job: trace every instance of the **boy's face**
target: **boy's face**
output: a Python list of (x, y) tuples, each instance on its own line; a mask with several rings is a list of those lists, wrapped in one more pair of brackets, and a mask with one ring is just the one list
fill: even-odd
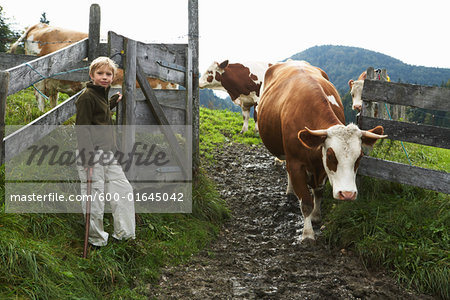
[(107, 66), (102, 66), (94, 71), (92, 75), (91, 73), (91, 78), (95, 86), (96, 85), (101, 86), (106, 88), (110, 86), (113, 80), (113, 70)]

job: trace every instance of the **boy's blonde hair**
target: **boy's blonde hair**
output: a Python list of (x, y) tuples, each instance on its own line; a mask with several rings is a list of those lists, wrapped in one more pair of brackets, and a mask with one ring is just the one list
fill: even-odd
[(113, 77), (115, 77), (117, 72), (117, 68), (118, 68), (115, 62), (109, 58), (107, 57), (102, 56), (93, 60), (91, 64), (90, 63), (89, 72), (90, 76), (93, 76), (95, 71), (100, 68), (104, 66), (105, 66), (109, 67), (112, 71), (113, 73)]

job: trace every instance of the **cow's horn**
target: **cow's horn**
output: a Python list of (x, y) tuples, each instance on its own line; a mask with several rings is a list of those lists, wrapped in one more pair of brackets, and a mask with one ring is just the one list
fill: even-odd
[(306, 130), (311, 134), (317, 136), (327, 136), (327, 130), (323, 129), (317, 130), (310, 130), (309, 128), (305, 127)]
[(382, 139), (388, 137), (387, 135), (380, 135), (367, 131), (362, 131), (362, 135), (365, 137), (376, 139)]

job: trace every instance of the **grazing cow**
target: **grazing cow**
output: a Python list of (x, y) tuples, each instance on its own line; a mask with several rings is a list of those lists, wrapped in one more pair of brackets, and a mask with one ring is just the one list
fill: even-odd
[[(348, 85), (349, 85), (352, 98), (352, 109), (357, 111), (360, 112), (362, 107), (362, 99), (361, 101), (362, 92), (364, 84), (364, 80), (368, 77), (365, 70), (358, 78), (356, 81), (352, 80), (353, 79), (349, 80)], [(377, 68), (376, 72), (378, 76), (376, 78), (381, 81), (381, 70)], [(387, 76), (387, 81), (390, 81), (389, 76)]]
[[(271, 64), (262, 62), (236, 63), (230, 64), (228, 60), (221, 63), (214, 62), (199, 79), (199, 87), (226, 91), (230, 96), (232, 101), (241, 107), (243, 114), (244, 123), (241, 132), (242, 134), (248, 130), (248, 123), (250, 116), (250, 110), (252, 106), (256, 107), (259, 101), (261, 87), (265, 72)], [(258, 131), (257, 117), (256, 108), (254, 113), (255, 125), (255, 130)]]
[[(28, 28), (22, 36), (11, 46), (10, 51), (11, 53), (15, 53), (17, 47), (22, 41), (24, 42), (25, 54), (32, 55), (43, 56), (58, 50), (71, 44), (88, 37), (88, 34), (71, 30), (50, 26), (43, 23), (39, 23)], [(72, 95), (81, 90), (86, 85), (79, 82), (67, 81), (68, 80), (45, 79), (35, 84), (35, 87), (44, 94), (49, 97), (51, 107), (56, 106), (59, 91), (65, 93)], [(39, 92), (35, 90), (35, 95), (38, 102), (38, 106), (41, 111), (43, 111), (45, 102), (44, 98)]]
[[(89, 34), (51, 26), (43, 23), (39, 23), (28, 28), (24, 34), (10, 47), (10, 52), (14, 53), (19, 43), (24, 42), (25, 50), (26, 54), (31, 55), (44, 56), (88, 37)], [(71, 96), (78, 92), (85, 87), (86, 83), (75, 82), (66, 80), (46, 79), (35, 84), (36, 88), (49, 97), (51, 107), (55, 107), (57, 102), (58, 92), (63, 92)], [(178, 89), (178, 85), (162, 81), (161, 80), (149, 77), (148, 80), (152, 88), (159, 89)], [(119, 68), (111, 87), (121, 87), (123, 80), (123, 70)], [(35, 95), (37, 99), (39, 110), (44, 111), (44, 98), (39, 92), (35, 91)]]
[(333, 84), (328, 81), (322, 70), (302, 61), (290, 61), (274, 65), (267, 70), (264, 81), (265, 86), (259, 104), (259, 130), (263, 143), (272, 154), (280, 159), (285, 159), (288, 176), (288, 183), (287, 192), (288, 196), (295, 193), (301, 202), (301, 208), (304, 218), (304, 225), (302, 240), (315, 240), (312, 222), (320, 221), (320, 202), (324, 185), (328, 176), (333, 190), (333, 198), (341, 200), (355, 200), (357, 196), (357, 188), (355, 182), (356, 174), (362, 154), (361, 144), (374, 144), (378, 139), (387, 137), (382, 135), (383, 129), (380, 125), (368, 131), (362, 131), (355, 124), (345, 125), (344, 109), (339, 95)]

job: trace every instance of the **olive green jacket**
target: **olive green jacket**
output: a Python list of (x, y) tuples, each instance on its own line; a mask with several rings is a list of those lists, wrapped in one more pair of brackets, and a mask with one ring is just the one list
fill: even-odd
[[(113, 151), (117, 150), (116, 142), (113, 125), (112, 114), (111, 110), (117, 105), (118, 95), (113, 95), (109, 101), (108, 96), (110, 88), (105, 89), (104, 87), (98, 86), (90, 82), (75, 103), (76, 107), (76, 128), (78, 144), (78, 150), (88, 156), (96, 150)], [(88, 165), (88, 159), (84, 160), (82, 158), (84, 167)], [(102, 125), (93, 127), (90, 125)]]

